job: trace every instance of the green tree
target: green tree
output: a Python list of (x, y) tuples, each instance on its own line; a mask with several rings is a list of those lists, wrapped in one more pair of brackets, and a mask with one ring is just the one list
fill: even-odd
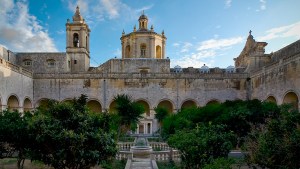
[(164, 107), (157, 107), (153, 110), (155, 110), (155, 118), (156, 118), (160, 125), (160, 136), (162, 133), (162, 123), (163, 121), (169, 114), (168, 110)]
[(232, 147), (231, 141), (233, 138), (233, 134), (225, 131), (225, 126), (219, 125), (201, 125), (192, 130), (183, 130), (177, 132), (168, 139), (168, 144), (172, 147), (177, 149), (181, 151), (181, 156), (182, 164), (184, 168), (200, 168), (207, 164), (211, 163), (215, 159), (222, 157), (227, 157), (229, 152)]
[(129, 130), (130, 129), (134, 129), (139, 122), (139, 119), (142, 118), (142, 114), (145, 112), (144, 107), (140, 104), (134, 101), (131, 100), (133, 99), (129, 96), (125, 94), (120, 94), (114, 97), (114, 101), (116, 102), (116, 106), (117, 114), (118, 114), (120, 118), (119, 120), (120, 120), (118, 132), (118, 139), (122, 132), (125, 132)]
[(296, 110), (291, 110), (291, 106), (282, 105), (279, 112), (275, 112), (270, 116), (266, 125), (254, 127), (245, 144), (245, 148), (249, 153), (247, 157), (247, 162), (257, 164), (261, 166), (276, 169), (296, 169), (300, 168), (300, 163), (299, 159), (300, 153), (300, 113)]
[(18, 154), (17, 157), (18, 158), (17, 163), (18, 168), (23, 168), (24, 160), (25, 160), (28, 148), (32, 145), (32, 141), (30, 136), (29, 138), (29, 132), (27, 128), (28, 121), (30, 120), (32, 116), (30, 113), (26, 112), (24, 114), (20, 113), (17, 111), (10, 112), (9, 110), (4, 110), (6, 111), (0, 112), (0, 158), (3, 158), (12, 157), (13, 154), (16, 153)]
[(31, 159), (41, 161), (57, 169), (63, 169), (67, 168), (72, 169), (80, 169), (89, 168), (106, 160), (115, 156), (116, 150), (116, 144), (113, 139), (113, 135), (110, 131), (109, 122), (110, 124), (110, 118), (107, 114), (93, 113), (88, 111), (86, 107), (86, 96), (82, 95), (79, 99), (74, 99), (71, 104), (65, 103), (61, 103), (54, 101), (49, 101), (48, 106), (37, 110), (28, 127), (32, 136), (35, 136), (35, 141), (31, 144), (33, 145), (30, 150), (30, 155)]

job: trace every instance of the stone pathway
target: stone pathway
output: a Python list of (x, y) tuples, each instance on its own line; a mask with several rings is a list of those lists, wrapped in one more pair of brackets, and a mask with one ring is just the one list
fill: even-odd
[(150, 158), (146, 159), (144, 158), (133, 158), (131, 166), (131, 169), (152, 169), (152, 167)]

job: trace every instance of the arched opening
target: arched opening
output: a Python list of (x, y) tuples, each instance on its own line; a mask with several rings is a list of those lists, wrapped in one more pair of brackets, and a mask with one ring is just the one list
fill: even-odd
[(208, 102), (207, 103), (206, 105), (218, 104), (221, 103), (217, 100), (212, 100)]
[(79, 47), (79, 37), (78, 33), (74, 33), (73, 36), (73, 47)]
[(23, 108), (24, 112), (31, 111), (32, 109), (32, 104), (30, 99), (29, 98), (25, 98), (23, 105)]
[(187, 100), (182, 104), (181, 109), (192, 108), (193, 107), (197, 107), (197, 105), (195, 101), (191, 100)]
[(298, 96), (293, 92), (289, 92), (284, 96), (283, 103), (284, 104), (292, 104), (294, 108), (298, 109), (298, 101), (299, 103)]
[(130, 45), (127, 45), (125, 49), (125, 56), (126, 58), (130, 58)]
[(72, 99), (66, 99), (62, 101), (62, 102), (70, 104), (72, 103)]
[(161, 59), (161, 46), (157, 45), (156, 48), (156, 59)]
[(163, 107), (167, 109), (169, 113), (173, 113), (173, 105), (170, 101), (166, 100), (164, 100), (160, 102), (157, 107)]
[(47, 108), (49, 103), (49, 99), (47, 99), (43, 98), (45, 99), (40, 99), (38, 102), (37, 107), (46, 108)]
[(116, 104), (116, 102), (115, 101), (111, 102), (111, 103), (109, 107), (109, 112), (112, 113), (117, 113)]
[(96, 100), (91, 100), (87, 102), (87, 106), (92, 112), (96, 112), (99, 113), (97, 112), (101, 113), (102, 111), (102, 107), (100, 103)]
[(149, 105), (146, 101), (140, 100), (136, 102), (140, 104), (144, 107), (145, 111), (144, 113), (147, 114), (145, 115), (149, 117), (150, 115), (150, 109)]
[(141, 54), (140, 56), (141, 58), (145, 58), (146, 56), (146, 44), (142, 43), (140, 46), (140, 50)]
[(2, 111), (2, 101), (0, 96), (0, 111)]
[(8, 109), (9, 110), (11, 111), (18, 110), (19, 106), (19, 101), (17, 97), (15, 95), (11, 95), (8, 99), (7, 103)]
[(269, 96), (266, 100), (267, 102), (271, 102), (276, 104), (277, 102), (275, 97), (273, 96)]

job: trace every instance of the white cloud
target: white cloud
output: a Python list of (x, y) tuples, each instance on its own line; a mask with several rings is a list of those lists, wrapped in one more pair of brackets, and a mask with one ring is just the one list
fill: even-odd
[(259, 0), (260, 2), (260, 10), (265, 10), (266, 8), (266, 0)]
[(184, 42), (182, 48), (180, 52), (183, 53), (185, 52), (189, 52), (190, 48), (194, 45), (188, 42)]
[(138, 13), (143, 12), (141, 11), (145, 11), (150, 9), (154, 6), (153, 4), (146, 6), (145, 6), (139, 9), (134, 10)]
[(292, 24), (271, 29), (266, 31), (266, 35), (258, 37), (257, 38), (258, 41), (266, 41), (277, 38), (295, 37), (298, 38), (300, 37), (300, 22), (295, 22), (297, 23)]
[(171, 61), (172, 66), (178, 65), (184, 68), (185, 67), (200, 67), (204, 64), (208, 65), (209, 66), (213, 65), (215, 63), (215, 59), (216, 57), (224, 55), (224, 51), (226, 51), (236, 44), (242, 43), (244, 39), (241, 37), (236, 37), (224, 39), (218, 39), (215, 35), (215, 38), (207, 40), (193, 44), (189, 42), (182, 42), (174, 43), (173, 46), (177, 48), (178, 52), (176, 54), (178, 59), (174, 58), (173, 57), (172, 62)]
[(243, 40), (243, 38), (241, 37), (233, 37), (235, 38), (223, 39), (212, 39), (201, 42), (199, 48), (198, 46), (197, 50), (201, 51), (201, 50), (214, 49), (214, 50), (219, 49), (226, 47), (228, 47), (242, 42)]
[(232, 1), (233, 0), (225, 0), (225, 8), (227, 8), (231, 7)]
[(35, 16), (29, 14), (27, 2), (20, 1), (15, 3), (13, 0), (3, 0), (6, 2), (1, 3), (0, 12), (0, 42), (7, 46), (11, 50), (15, 51), (30, 52), (53, 52), (57, 51), (57, 50), (53, 41), (48, 34), (47, 30), (43, 28)]

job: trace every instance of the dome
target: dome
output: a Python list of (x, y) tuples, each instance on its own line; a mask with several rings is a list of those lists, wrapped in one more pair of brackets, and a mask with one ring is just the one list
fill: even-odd
[(235, 71), (235, 67), (233, 66), (229, 66), (226, 68), (226, 72), (229, 73), (234, 73)]
[(182, 72), (182, 68), (178, 65), (177, 64), (174, 68), (176, 73), (178, 73)]
[(147, 19), (148, 21), (148, 17), (144, 14), (142, 14), (139, 18), (139, 20), (143, 19)]
[(209, 73), (210, 70), (209, 67), (204, 64), (200, 69), (200, 72), (203, 73)]

